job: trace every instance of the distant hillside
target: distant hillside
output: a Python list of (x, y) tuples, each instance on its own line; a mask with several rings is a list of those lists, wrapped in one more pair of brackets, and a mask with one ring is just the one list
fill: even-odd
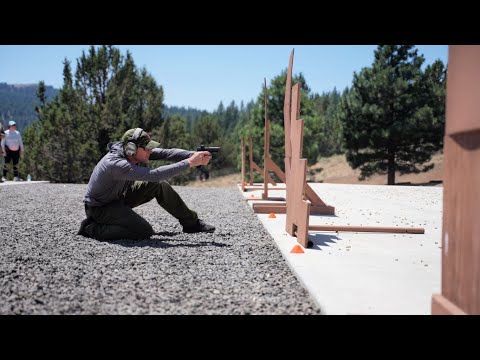
[[(4, 127), (7, 128), (8, 121), (12, 120), (16, 121), (18, 130), (21, 131), (28, 125), (37, 119), (35, 111), (35, 106), (39, 104), (36, 94), (38, 84), (14, 84), (0, 83), (0, 120)], [(56, 96), (59, 91), (51, 86), (46, 86), (46, 93), (47, 101), (51, 101)]]

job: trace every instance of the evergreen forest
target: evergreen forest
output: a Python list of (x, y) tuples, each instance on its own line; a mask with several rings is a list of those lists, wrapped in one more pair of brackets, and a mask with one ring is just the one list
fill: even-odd
[[(20, 174), (30, 174), (34, 179), (62, 183), (86, 183), (98, 161), (107, 153), (107, 144), (119, 140), (125, 131), (131, 128), (141, 127), (166, 148), (179, 148), (195, 150), (200, 144), (222, 147), (208, 166), (212, 177), (241, 171), (241, 137), (253, 137), (255, 163), (263, 164), (264, 108), (264, 93), (252, 94), (251, 102), (238, 104), (233, 100), (227, 104), (220, 102), (216, 110), (209, 112), (198, 109), (168, 106), (164, 102), (164, 90), (161, 81), (153, 78), (146, 68), (138, 68), (130, 52), (124, 54), (113, 46), (91, 46), (76, 62), (76, 71), (72, 72), (71, 63), (67, 58), (63, 62), (63, 87), (56, 90), (42, 82), (27, 86), (0, 84), (0, 120), (5, 128), (9, 120), (15, 120), (22, 135), (25, 147), (24, 157), (20, 162)], [(427, 164), (434, 153), (442, 149), (445, 121), (446, 65), (439, 60), (425, 67), (425, 59), (413, 45), (381, 45), (376, 48), (373, 63), (354, 74), (351, 86), (319, 94), (313, 91), (302, 73), (294, 74), (292, 84), (301, 83), (301, 118), (305, 121), (303, 154), (311, 166), (320, 158), (344, 153), (352, 169), (361, 169), (361, 177), (366, 178), (374, 174), (385, 174), (389, 184), (395, 184), (395, 172), (416, 173), (430, 170)], [(268, 116), (270, 120), (270, 145), (272, 158), (283, 170), (284, 148), (283, 106), (287, 68), (267, 82)], [(199, 176), (193, 169), (170, 180), (173, 185), (185, 184)], [(161, 166), (161, 162), (149, 162), (150, 167)], [(259, 79), (259, 84), (263, 89), (263, 79)]]

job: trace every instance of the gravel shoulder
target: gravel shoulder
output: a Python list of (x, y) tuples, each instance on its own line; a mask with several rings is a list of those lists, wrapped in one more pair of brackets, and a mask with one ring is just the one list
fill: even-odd
[(209, 188), (175, 187), (189, 207), (198, 212), (200, 218), (217, 227), (215, 234), (183, 234), (179, 222), (161, 208), (154, 200), (135, 209), (141, 215), (151, 223), (156, 233), (152, 238), (138, 241), (126, 240), (100, 241), (76, 235), (80, 223), (85, 217), (82, 201), (87, 185), (67, 184), (32, 184), (28, 186), (0, 187), (1, 218), (0, 231), (0, 314), (290, 314), (321, 314), (314, 302), (292, 273), (270, 235), (245, 202), (236, 188)]

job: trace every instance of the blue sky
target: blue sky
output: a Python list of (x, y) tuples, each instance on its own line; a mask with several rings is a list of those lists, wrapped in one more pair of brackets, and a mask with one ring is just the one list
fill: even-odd
[[(221, 100), (227, 106), (233, 99), (238, 105), (242, 99), (245, 103), (257, 97), (262, 90), (264, 77), (268, 83), (287, 66), (291, 50), (295, 48), (295, 55), (293, 69), (294, 74), (302, 72), (312, 92), (320, 93), (330, 91), (335, 87), (340, 91), (351, 84), (353, 73), (373, 64), (373, 55), (377, 45), (175, 45), (122, 45), (118, 46), (124, 56), (129, 49), (138, 68), (144, 67), (164, 89), (166, 105), (191, 107), (211, 111), (217, 108)], [(62, 85), (63, 58), (68, 58), (75, 72), (77, 58), (81, 56), (82, 50), (88, 51), (89, 45), (0, 45), (0, 82), (15, 84), (37, 83), (42, 80), (59, 89)], [(427, 65), (440, 58), (446, 65), (448, 57), (448, 45), (417, 45), (420, 54), (424, 55)]]

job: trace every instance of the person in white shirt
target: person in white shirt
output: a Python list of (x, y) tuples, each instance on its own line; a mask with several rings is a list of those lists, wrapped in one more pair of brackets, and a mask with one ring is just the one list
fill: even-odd
[(13, 162), (14, 181), (20, 181), (18, 169), (18, 163), (20, 158), (23, 158), (24, 148), (20, 132), (16, 130), (16, 125), (15, 121), (8, 121), (9, 129), (5, 131), (5, 137), (3, 140), (6, 153), (5, 159), (5, 163), (3, 167), (3, 180), (6, 181), (7, 171), (7, 164)]

